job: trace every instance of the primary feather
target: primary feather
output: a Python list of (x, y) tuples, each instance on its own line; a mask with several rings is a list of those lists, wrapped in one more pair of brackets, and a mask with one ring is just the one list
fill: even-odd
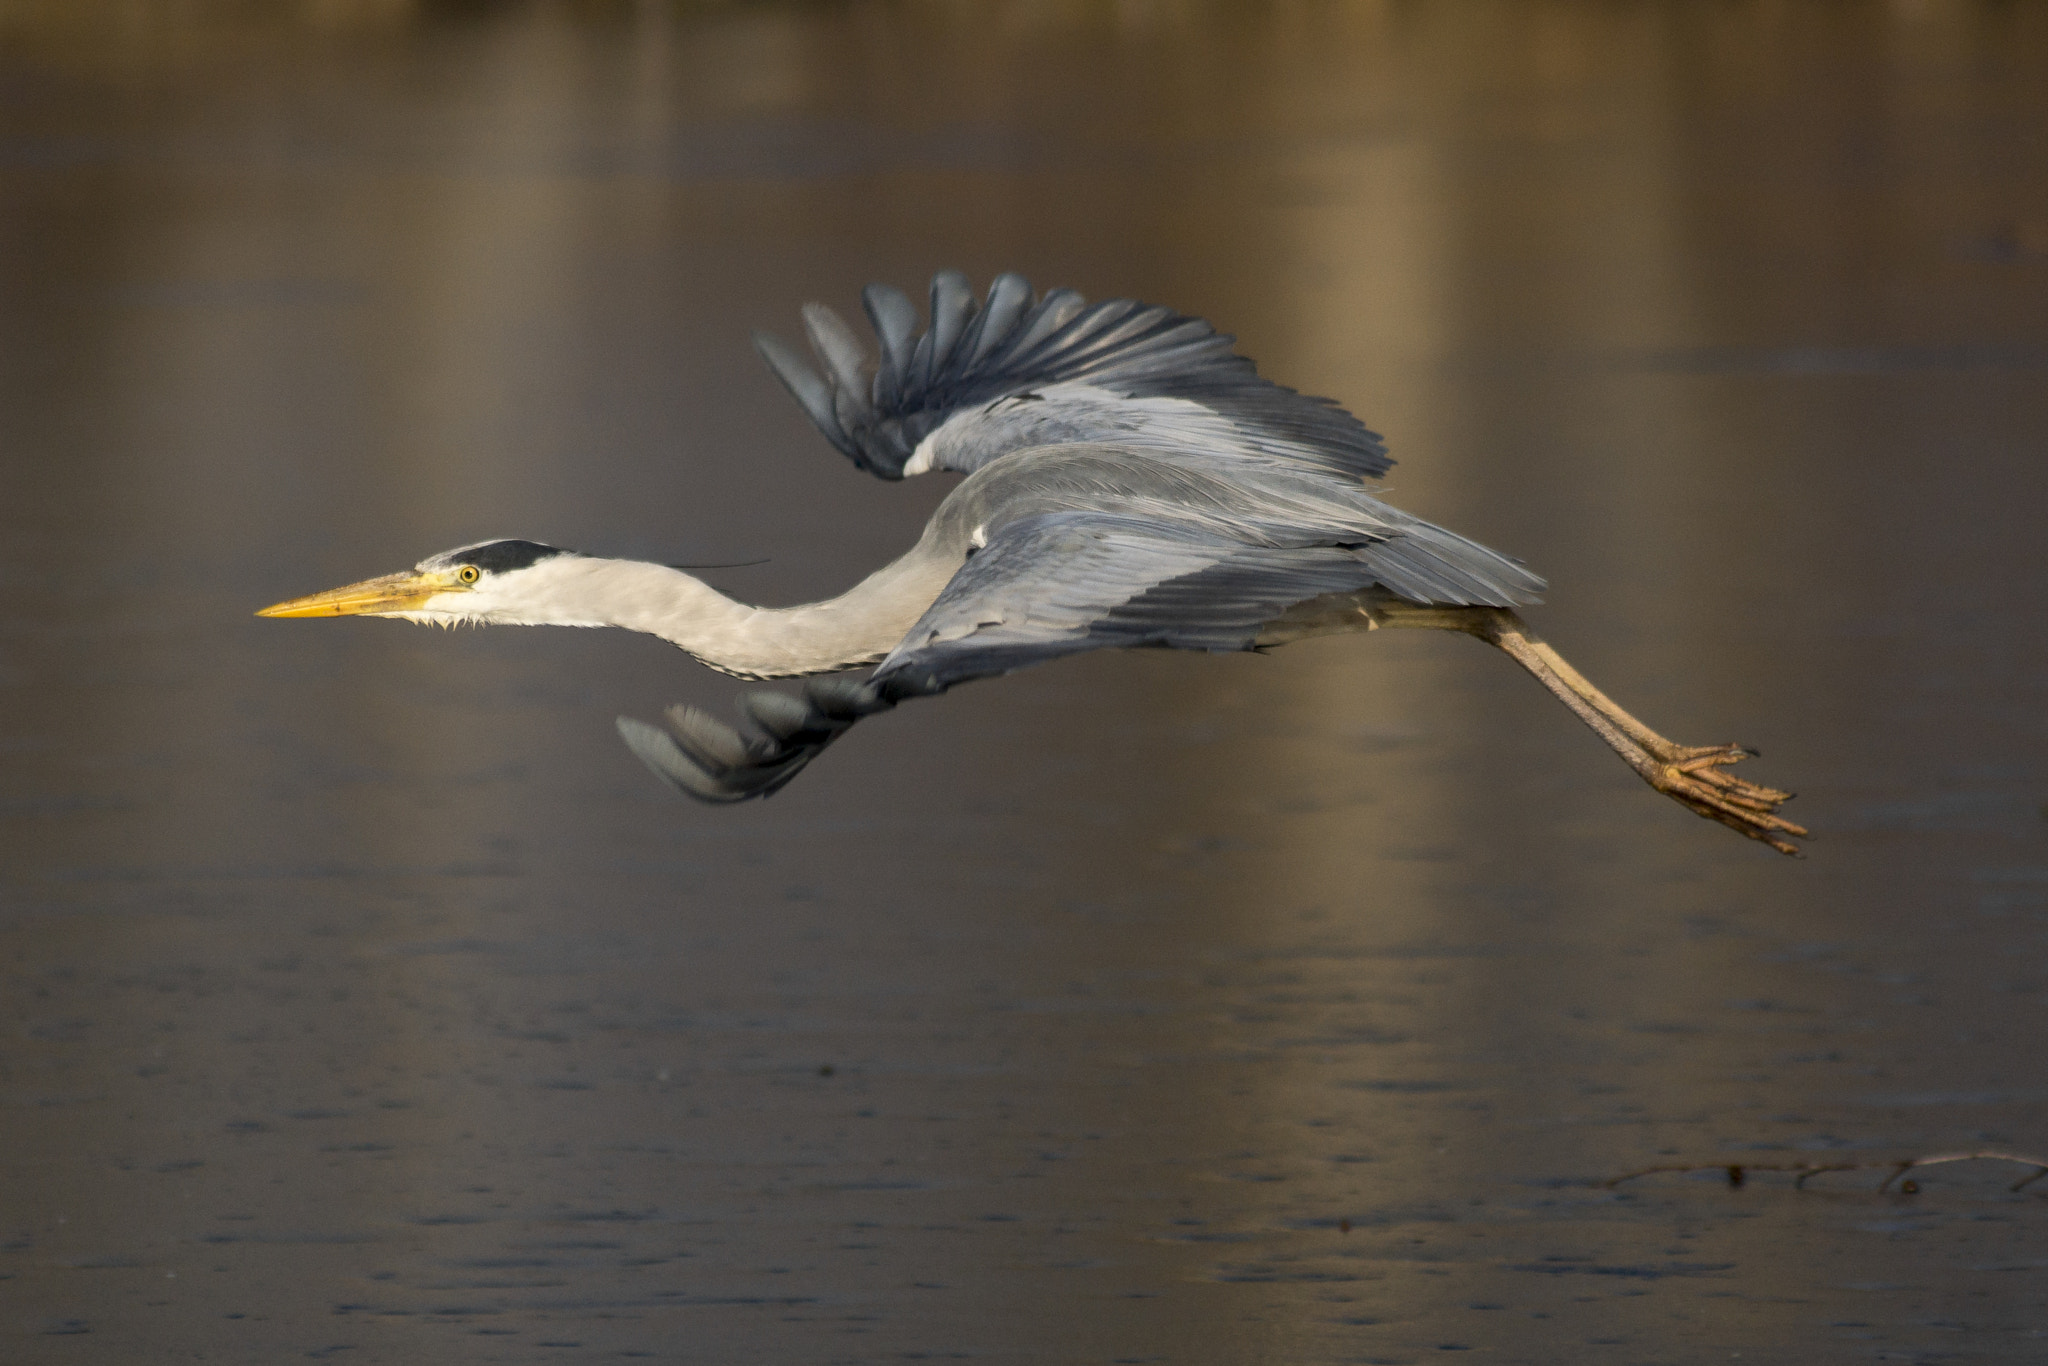
[(1199, 444), (1222, 457), (1315, 469), (1356, 479), (1378, 478), (1392, 465), (1381, 439), (1331, 400), (1307, 396), (1259, 377), (1252, 361), (1233, 352), (1234, 339), (1203, 320), (1124, 298), (1089, 305), (1073, 290), (1054, 290), (1040, 299), (1021, 275), (1001, 274), (978, 306), (964, 276), (949, 270), (931, 281), (929, 328), (918, 336), (916, 306), (891, 286), (871, 285), (863, 294), (864, 309), (881, 347), (872, 360), (848, 325), (822, 303), (804, 308), (806, 328), (823, 375), (772, 335), (755, 335), (760, 353), (828, 439), (859, 466), (889, 480), (938, 468), (967, 473), (1009, 452), (1051, 442), (1114, 441), (1148, 445)]

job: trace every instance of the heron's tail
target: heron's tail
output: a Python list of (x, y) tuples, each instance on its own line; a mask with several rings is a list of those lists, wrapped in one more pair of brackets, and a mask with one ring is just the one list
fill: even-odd
[(1404, 599), (1423, 605), (1508, 607), (1538, 603), (1548, 583), (1519, 561), (1435, 525), (1418, 519), (1404, 523), (1399, 534), (1355, 549), (1352, 553), (1370, 570), (1381, 585)]

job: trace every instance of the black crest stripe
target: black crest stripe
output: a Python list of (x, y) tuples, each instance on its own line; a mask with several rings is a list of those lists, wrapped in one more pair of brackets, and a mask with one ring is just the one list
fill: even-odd
[(563, 549), (527, 540), (502, 540), (473, 547), (455, 557), (460, 563), (472, 565), (487, 573), (503, 573), (527, 568), (541, 560), (566, 553)]

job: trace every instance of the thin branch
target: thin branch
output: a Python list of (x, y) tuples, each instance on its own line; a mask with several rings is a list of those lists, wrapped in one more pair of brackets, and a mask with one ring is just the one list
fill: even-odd
[(2035, 1157), (1999, 1151), (1973, 1151), (1931, 1155), (1900, 1160), (1845, 1162), (1733, 1163), (1662, 1164), (1635, 1170), (1597, 1183), (1600, 1188), (1610, 1189), (1639, 1178), (1662, 1173), (1692, 1173), (1714, 1170), (1723, 1171), (1731, 1188), (1743, 1185), (1750, 1172), (1795, 1173), (1794, 1189), (1803, 1189), (1810, 1178), (1823, 1173), (1883, 1169), (1889, 1173), (1876, 1189), (1880, 1194), (1896, 1187), (1904, 1194), (1917, 1194), (1920, 1189), (1919, 1182), (1901, 1179), (1909, 1172), (1922, 1167), (1965, 1161), (1985, 1160), (2012, 1163), (2034, 1169), (2008, 1189), (2015, 1193), (2048, 1175), (2048, 1161)]

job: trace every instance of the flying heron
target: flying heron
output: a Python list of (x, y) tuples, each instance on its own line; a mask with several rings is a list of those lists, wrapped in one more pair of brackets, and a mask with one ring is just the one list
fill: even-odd
[(1145, 646), (1211, 651), (1261, 650), (1314, 635), (1391, 628), (1458, 630), (1499, 648), (1545, 685), (1650, 785), (1698, 813), (1791, 855), (1805, 830), (1775, 814), (1791, 794), (1738, 779), (1727, 768), (1753, 751), (1737, 745), (1684, 747), (1657, 734), (1605, 696), (1532, 632), (1514, 608), (1534, 602), (1546, 584), (1519, 562), (1379, 501), (1371, 488), (1392, 464), (1381, 438), (1336, 404), (1270, 383), (1206, 321), (1123, 298), (1091, 304), (1069, 289), (1038, 296), (1022, 276), (1001, 274), (978, 303), (964, 275), (944, 271), (932, 280), (927, 329), (902, 291), (870, 284), (862, 301), (881, 348), (876, 359), (834, 311), (813, 303), (803, 313), (822, 375), (779, 339), (757, 333), (756, 347), (825, 436), (860, 468), (890, 480), (942, 469), (966, 476), (940, 504), (914, 548), (835, 599), (782, 609), (742, 605), (676, 567), (586, 555), (527, 540), (494, 540), (439, 553), (408, 570), (274, 605), (261, 616), (387, 615), (417, 622), (616, 626), (660, 636), (713, 668), (748, 680), (820, 675), (874, 666), (865, 680), (813, 679), (800, 696), (757, 690), (739, 700), (756, 733), (744, 734), (692, 707), (671, 708), (668, 730), (620, 717), (623, 740), (657, 774), (692, 797), (723, 803), (770, 796), (859, 719), (964, 682), (1087, 650)]

